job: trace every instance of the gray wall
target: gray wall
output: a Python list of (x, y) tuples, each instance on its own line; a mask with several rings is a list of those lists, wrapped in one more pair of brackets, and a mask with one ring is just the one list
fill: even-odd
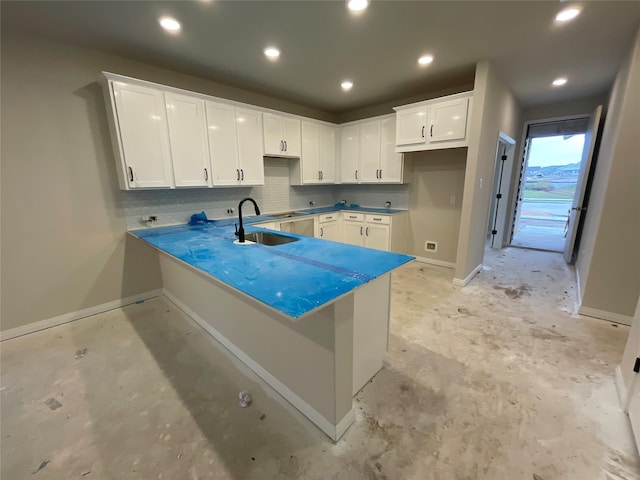
[[(2, 287), (1, 326), (3, 330), (77, 311), (162, 287), (159, 268), (149, 250), (136, 250), (135, 246), (124, 245), (127, 228), (127, 209), (135, 192), (119, 191), (101, 87), (97, 83), (102, 69), (170, 85), (320, 118), (322, 113), (236, 89), (219, 85), (111, 55), (25, 35), (3, 28), (1, 49), (2, 115), (1, 122), (2, 146), (1, 206), (2, 210), (1, 267)], [(276, 161), (268, 167), (277, 171), (281, 165)], [(294, 192), (292, 203), (303, 202)], [(207, 193), (213, 198), (220, 190), (211, 190)], [(155, 201), (162, 203), (163, 198), (155, 197)]]
[[(436, 150), (407, 154), (410, 158), (412, 172), (410, 176), (411, 182), (409, 186), (409, 210), (408, 253), (418, 256), (449, 263), (455, 263), (459, 232), (463, 198), (467, 148), (456, 148), (454, 149)], [(426, 240), (438, 242), (437, 252), (428, 252), (424, 249)], [(451, 196), (455, 196), (455, 203), (451, 204)]]
[(584, 229), (576, 266), (579, 278), (582, 297), (580, 312), (585, 313), (584, 308), (621, 315), (632, 320), (640, 292), (640, 215), (637, 210), (640, 205), (640, 158), (638, 154), (638, 136), (640, 129), (640, 29), (626, 61), (618, 73), (607, 108), (606, 117)]
[(465, 176), (464, 191), (460, 225), (460, 232), (457, 249), (457, 264), (454, 278), (459, 281), (464, 280), (483, 262), (492, 190), (499, 133), (502, 132), (515, 139), (521, 125), (521, 111), (513, 95), (502, 81), (491, 64), (485, 61), (477, 64), (474, 89), (474, 103), (469, 125), (470, 134)]

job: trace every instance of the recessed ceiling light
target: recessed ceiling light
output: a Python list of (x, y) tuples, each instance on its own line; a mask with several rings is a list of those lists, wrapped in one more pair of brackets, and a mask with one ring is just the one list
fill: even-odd
[(432, 55), (423, 55), (418, 59), (418, 63), (421, 65), (425, 65), (429, 64), (433, 62), (434, 58)]
[(264, 53), (269, 59), (273, 60), (277, 59), (280, 55), (280, 50), (274, 47), (269, 47), (265, 48)]
[(562, 10), (555, 17), (556, 21), (561, 22), (566, 22), (574, 19), (581, 13), (579, 9), (574, 7), (570, 7)]
[(369, 0), (348, 0), (347, 3), (348, 8), (352, 11), (357, 12), (361, 11), (367, 8), (369, 4)]
[(175, 19), (171, 17), (162, 17), (159, 21), (160, 25), (166, 30), (170, 32), (177, 32), (181, 30), (181, 24)]
[(554, 86), (562, 86), (566, 84), (567, 82), (567, 78), (563, 77), (561, 77), (556, 79), (552, 82), (553, 87)]
[(341, 83), (341, 86), (344, 91), (349, 91), (353, 86), (353, 82), (349, 81), (350, 80), (346, 80)]

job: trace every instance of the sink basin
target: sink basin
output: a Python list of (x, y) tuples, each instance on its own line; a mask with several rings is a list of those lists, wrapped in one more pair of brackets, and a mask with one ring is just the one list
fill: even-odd
[(277, 218), (286, 217), (290, 217), (299, 214), (299, 212), (284, 212), (286, 213), (270, 214), (266, 216), (275, 217), (279, 217)]
[(298, 238), (267, 232), (257, 232), (253, 233), (249, 233), (245, 234), (245, 240), (269, 246), (274, 246), (294, 242), (299, 240)]

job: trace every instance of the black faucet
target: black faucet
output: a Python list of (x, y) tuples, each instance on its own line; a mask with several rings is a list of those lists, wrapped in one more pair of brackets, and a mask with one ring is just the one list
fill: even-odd
[(242, 208), (244, 202), (249, 201), (253, 203), (255, 210), (256, 215), (260, 215), (260, 211), (258, 206), (256, 202), (251, 198), (247, 197), (239, 202), (238, 208), (239, 216), (239, 229), (236, 225), (236, 230), (235, 235), (239, 237), (239, 243), (245, 243), (245, 232), (243, 227)]

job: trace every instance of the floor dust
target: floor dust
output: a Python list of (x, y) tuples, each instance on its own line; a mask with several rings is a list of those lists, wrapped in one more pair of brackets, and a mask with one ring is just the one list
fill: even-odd
[[(575, 315), (575, 277), (560, 254), (508, 248), (499, 252), (487, 252), (485, 268), (466, 288), (452, 286), (452, 270), (414, 262), (393, 273), (389, 350), (383, 369), (354, 397), (355, 422), (339, 442), (333, 443), (163, 297), (2, 343), (1, 356), (1, 454), (0, 477), (14, 480), (76, 478), (115, 479), (222, 479), (511, 480), (640, 479), (640, 464), (626, 418), (619, 409), (613, 380), (614, 368), (620, 361), (629, 328)], [(239, 392), (248, 392), (253, 401), (243, 409), (239, 404)]]

